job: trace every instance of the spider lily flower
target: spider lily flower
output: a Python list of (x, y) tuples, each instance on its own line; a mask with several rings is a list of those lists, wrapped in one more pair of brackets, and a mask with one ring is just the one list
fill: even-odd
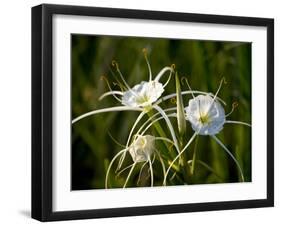
[(141, 107), (147, 109), (148, 111), (150, 106), (151, 107), (153, 103), (159, 99), (164, 91), (164, 87), (161, 82), (156, 81), (152, 81), (146, 82), (147, 81), (142, 81), (141, 83), (136, 85), (131, 89), (123, 93), (122, 99), (121, 103), (126, 106), (137, 107)]
[[(159, 99), (164, 91), (165, 87), (168, 83), (174, 70), (174, 64), (170, 67), (164, 67), (156, 76), (153, 81), (152, 78), (151, 68), (145, 52), (145, 59), (147, 63), (149, 71), (149, 81), (143, 81), (132, 88), (130, 87), (124, 78), (120, 70), (117, 62), (113, 60), (112, 64), (116, 69), (121, 79), (124, 84), (119, 86), (127, 88), (125, 91), (112, 90), (110, 86), (108, 81), (105, 79), (110, 90), (110, 91), (103, 94), (99, 99), (100, 100), (106, 97), (111, 95), (120, 102), (123, 106), (112, 107), (103, 109), (95, 110), (84, 114), (72, 120), (72, 124), (86, 117), (96, 114), (105, 112), (120, 111), (141, 111), (141, 113), (135, 122), (132, 128), (128, 139), (127, 146), (128, 148), (128, 143), (130, 142), (131, 136), (137, 124), (145, 114), (151, 110), (151, 109), (156, 107), (157, 111), (160, 107), (157, 107), (155, 102)], [(167, 81), (164, 85), (159, 81), (162, 77), (167, 71), (171, 72)], [(119, 97), (116, 96), (121, 96), (121, 100)], [(171, 126), (168, 127), (171, 129)], [(173, 133), (173, 131), (170, 132)]]
[(223, 128), (225, 121), (225, 112), (221, 104), (209, 95), (199, 95), (189, 101), (189, 105), (185, 108), (186, 114), (186, 119), (191, 123), (192, 129), (200, 135), (214, 135), (220, 132)]
[(200, 135), (208, 135), (213, 136), (217, 134), (222, 130), (225, 123), (239, 124), (244, 125), (251, 127), (251, 125), (247, 123), (238, 121), (226, 120), (226, 117), (230, 116), (231, 114), (238, 105), (235, 101), (232, 106), (232, 110), (226, 115), (223, 107), (219, 101), (217, 96), (220, 90), (223, 83), (226, 83), (223, 77), (220, 83), (219, 87), (216, 93), (213, 97), (209, 95), (199, 95), (195, 97), (192, 93), (193, 99), (189, 100), (189, 105), (185, 108), (186, 114), (186, 119), (191, 123), (192, 129)]
[[(106, 96), (112, 94), (118, 94), (122, 96), (120, 100), (121, 104), (122, 104), (129, 108), (139, 108), (143, 110), (139, 115), (131, 129), (127, 140), (126, 149), (131, 141), (131, 138), (135, 128), (145, 114), (154, 109), (160, 113), (165, 120), (172, 137), (176, 149), (179, 154), (179, 148), (177, 139), (172, 125), (164, 110), (156, 103), (159, 99), (164, 91), (164, 89), (169, 82), (172, 74), (174, 71), (175, 64), (170, 67), (165, 67), (156, 75), (154, 79), (152, 79), (152, 74), (150, 65), (146, 54), (146, 50), (144, 50), (144, 54), (146, 62), (148, 67), (149, 73), (149, 81), (143, 81), (139, 84), (136, 85), (132, 88), (128, 85), (123, 76), (121, 72), (117, 63), (113, 60), (113, 66), (115, 66), (117, 71), (127, 90), (122, 93), (118, 93), (121, 91), (113, 91), (106, 93), (99, 98), (102, 99)], [(169, 77), (167, 81), (164, 85), (159, 81), (166, 72), (170, 72)], [(118, 165), (118, 170), (121, 166), (125, 157), (126, 153), (124, 153), (121, 158)]]
[[(149, 81), (143, 81), (132, 88), (127, 83), (122, 74), (116, 61), (112, 61), (112, 66), (114, 66), (123, 83), (119, 82), (120, 86), (126, 89), (121, 92), (119, 91), (113, 91), (108, 83), (107, 83), (109, 87), (110, 91), (104, 94), (99, 98), (102, 99), (106, 96), (111, 95), (120, 95), (123, 97), (119, 100), (124, 106), (141, 107), (146, 107), (150, 106), (161, 96), (164, 91), (164, 89), (169, 82), (175, 66), (171, 64), (171, 67), (165, 67), (156, 75), (154, 79), (152, 79), (152, 73), (150, 64), (147, 57), (147, 50), (143, 49), (144, 56), (148, 67), (149, 75)], [(168, 70), (170, 73), (169, 77), (164, 86), (160, 81), (161, 78)]]
[(135, 139), (133, 143), (128, 150), (134, 162), (142, 162), (149, 161), (150, 157), (153, 153), (155, 146), (155, 137), (150, 135), (146, 135), (144, 136), (138, 135), (136, 139)]
[[(145, 57), (149, 70), (149, 81), (143, 81), (136, 85), (131, 88), (126, 81), (123, 76), (116, 61), (111, 62), (113, 66), (115, 66), (118, 73), (121, 79), (124, 84), (119, 85), (126, 88), (122, 91), (112, 90), (108, 82), (107, 83), (110, 91), (103, 94), (99, 99), (100, 100), (107, 96), (113, 95), (122, 105), (130, 107), (138, 107), (142, 108), (147, 111), (151, 110), (152, 104), (158, 100), (161, 96), (165, 88), (169, 82), (172, 74), (174, 70), (174, 64), (170, 67), (166, 66), (155, 76), (155, 79), (152, 79), (152, 75), (150, 65), (146, 57)], [(170, 72), (169, 78), (164, 85), (159, 81), (166, 72)], [(122, 98), (116, 98), (116, 95), (120, 95)]]
[[(152, 80), (152, 75), (151, 68), (149, 62), (147, 58), (146, 51), (144, 51), (145, 60), (148, 66), (149, 76), (149, 81), (143, 81), (131, 88), (124, 78), (120, 70), (117, 62), (113, 60), (112, 64), (116, 69), (123, 84), (119, 84), (121, 91), (117, 90), (112, 90), (108, 81), (105, 79), (110, 90), (109, 92), (103, 94), (99, 99), (100, 101), (107, 96), (111, 95), (123, 105), (123, 106), (112, 107), (103, 109), (95, 110), (84, 114), (74, 119), (71, 124), (73, 124), (82, 119), (89, 116), (96, 114), (105, 112), (124, 111), (139, 111), (141, 112), (135, 121), (132, 127), (127, 140), (126, 148), (128, 148), (134, 130), (143, 117), (147, 113), (151, 110), (154, 109), (160, 113), (165, 120), (171, 135), (177, 151), (179, 153), (179, 149), (177, 139), (172, 125), (164, 110), (156, 103), (159, 99), (164, 91), (165, 86), (169, 83), (171, 76), (174, 71), (174, 65), (168, 67), (164, 67)], [(159, 81), (166, 72), (170, 72), (169, 78), (164, 85)], [(124, 152), (121, 157), (118, 165), (118, 169), (121, 168), (126, 152)]]
[(184, 152), (189, 146), (193, 142), (197, 135), (208, 135), (216, 141), (223, 149), (233, 160), (237, 166), (242, 180), (244, 183), (244, 178), (243, 174), (242, 169), (239, 163), (228, 148), (214, 135), (218, 134), (222, 130), (225, 123), (229, 123), (245, 125), (251, 127), (251, 125), (245, 122), (226, 120), (226, 118), (232, 113), (234, 109), (237, 105), (235, 104), (232, 105), (232, 109), (230, 113), (226, 115), (224, 109), (221, 104), (217, 101), (218, 97), (217, 96), (221, 88), (223, 82), (225, 82), (223, 78), (220, 83), (219, 87), (216, 93), (213, 97), (208, 94), (206, 95), (199, 95), (195, 97), (193, 91), (192, 92), (193, 99), (189, 100), (189, 105), (185, 108), (186, 114), (186, 118), (191, 124), (191, 126), (194, 131), (193, 135), (182, 150), (172, 162), (168, 168), (164, 177), (163, 184), (166, 185), (166, 180), (169, 172), (175, 162)]
[[(112, 66), (115, 67), (118, 74), (121, 80), (117, 80), (121, 89), (122, 90), (113, 90), (104, 75), (101, 78), (105, 80), (110, 91), (103, 94), (98, 100), (101, 100), (108, 96), (113, 96), (119, 103), (120, 101), (121, 106), (113, 107), (102, 109), (92, 111), (84, 114), (72, 120), (72, 124), (86, 117), (96, 114), (105, 112), (120, 111), (130, 111), (128, 110), (137, 111), (142, 111), (147, 112), (151, 110), (154, 103), (160, 98), (163, 93), (165, 88), (169, 82), (173, 72), (174, 72), (174, 65), (164, 67), (155, 77), (156, 78), (152, 79), (152, 74), (150, 64), (147, 58), (146, 50), (143, 50), (146, 62), (148, 66), (149, 76), (149, 80), (140, 82), (131, 88), (120, 71), (119, 66), (117, 62), (113, 60), (112, 62)], [(166, 72), (170, 72), (169, 75), (168, 80), (163, 84), (159, 81)]]
[(125, 182), (123, 186), (123, 188), (125, 188), (128, 182), (135, 167), (138, 163), (142, 163), (141, 169), (139, 173), (140, 176), (144, 167), (148, 162), (149, 166), (151, 182), (151, 186), (153, 186), (153, 169), (152, 165), (155, 158), (155, 155), (157, 155), (162, 166), (163, 171), (163, 175), (165, 175), (165, 166), (162, 158), (155, 146), (155, 142), (158, 140), (162, 140), (170, 142), (173, 142), (169, 140), (170, 139), (160, 137), (156, 137), (149, 135), (137, 135), (132, 143), (129, 147), (122, 150), (114, 156), (110, 163), (106, 173), (105, 186), (105, 188), (108, 188), (108, 183), (109, 173), (111, 169), (113, 164), (117, 158), (127, 152), (129, 152), (130, 155), (134, 163), (130, 165), (119, 172), (119, 174), (126, 170), (130, 168), (130, 170), (128, 174)]

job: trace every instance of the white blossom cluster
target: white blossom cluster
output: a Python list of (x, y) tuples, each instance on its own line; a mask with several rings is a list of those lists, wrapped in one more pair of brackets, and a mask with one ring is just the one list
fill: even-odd
[[(162, 166), (163, 174), (163, 185), (166, 185), (168, 176), (174, 165), (180, 158), (197, 136), (210, 136), (229, 154), (236, 164), (239, 170), (242, 182), (244, 179), (243, 172), (237, 160), (227, 147), (215, 136), (222, 131), (225, 123), (233, 123), (251, 126), (247, 123), (238, 121), (231, 121), (226, 119), (231, 113), (226, 115), (223, 105), (225, 104), (218, 96), (219, 92), (224, 80), (221, 81), (218, 89), (215, 94), (192, 90), (187, 82), (189, 91), (182, 91), (177, 82), (175, 92), (164, 96), (165, 88), (173, 76), (177, 76), (174, 65), (164, 67), (153, 79), (149, 62), (145, 53), (145, 57), (149, 72), (149, 80), (141, 82), (131, 87), (127, 83), (120, 70), (118, 64), (114, 60), (113, 65), (117, 71), (123, 84), (121, 90), (112, 90), (109, 84), (110, 91), (103, 94), (100, 98), (100, 100), (108, 96), (112, 96), (121, 104), (118, 106), (95, 110), (84, 114), (76, 118), (72, 122), (73, 124), (84, 118), (92, 115), (106, 112), (123, 111), (136, 111), (140, 112), (129, 132), (127, 142), (123, 150), (119, 151), (113, 158), (110, 163), (106, 173), (105, 188), (108, 188), (109, 173), (115, 161), (119, 158), (118, 165), (116, 171), (120, 173), (128, 169), (130, 169), (123, 187), (125, 188), (137, 164), (142, 164), (140, 173), (147, 163), (150, 173), (150, 182), (152, 187), (154, 185), (153, 174), (153, 164), (155, 159), (159, 160)], [(161, 150), (157, 150), (156, 142), (165, 142), (172, 146), (177, 153), (175, 158), (169, 161), (162, 159)], [(147, 134), (148, 129), (161, 120), (165, 120), (169, 133), (169, 137), (156, 136), (152, 134)], [(185, 144), (180, 144), (181, 137), (177, 134), (185, 135), (186, 125), (190, 125), (194, 132)], [(162, 102), (176, 97), (177, 106), (173, 108), (162, 109), (160, 105)], [(132, 164), (122, 169), (123, 163), (127, 153), (130, 155), (132, 160)], [(135, 133), (135, 131), (141, 120), (145, 115), (149, 117), (140, 127)], [(190, 98), (187, 104), (182, 101), (182, 95), (189, 95)], [(168, 71), (169, 76), (165, 84), (160, 81)], [(178, 125), (172, 125), (171, 117), (177, 118)], [(175, 133), (178, 128), (179, 133)]]

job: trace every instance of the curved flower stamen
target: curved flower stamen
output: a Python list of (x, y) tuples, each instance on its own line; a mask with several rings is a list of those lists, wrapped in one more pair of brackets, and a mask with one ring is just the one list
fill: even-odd
[(168, 71), (173, 72), (174, 71), (173, 67), (164, 67), (156, 76), (154, 80), (154, 81), (159, 82), (159, 81), (164, 74)]
[(149, 81), (152, 81), (152, 73), (150, 64), (147, 57), (147, 50), (145, 47), (143, 50), (144, 57), (148, 67), (149, 73)]
[(217, 137), (213, 135), (212, 138), (214, 138), (215, 141), (225, 150), (234, 161), (237, 166), (239, 170), (239, 172), (241, 176), (242, 182), (246, 181), (244, 179), (244, 177), (243, 172), (241, 167), (239, 163), (233, 155), (226, 147)]
[(188, 87), (188, 88), (190, 91), (193, 98), (195, 98), (195, 96), (192, 89), (191, 90), (191, 86), (190, 86), (187, 78), (186, 77), (182, 77), (181, 80), (182, 84), (184, 81)]
[(137, 163), (135, 162), (134, 162), (130, 170), (125, 182), (123, 186), (123, 188), (125, 188), (128, 182), (135, 167)]
[(82, 119), (96, 114), (108, 112), (125, 111), (143, 111), (143, 109), (136, 107), (119, 106), (115, 107), (113, 107), (101, 109), (96, 110), (92, 111), (89, 112), (81, 115), (72, 120), (72, 124), (73, 124)]
[(159, 112), (163, 117), (165, 120), (170, 132), (175, 146), (178, 153), (180, 152), (180, 151), (177, 138), (176, 137), (175, 132), (171, 123), (168, 117), (164, 111), (163, 112), (162, 108), (157, 105), (154, 105), (153, 108)]
[[(104, 93), (102, 96), (100, 96), (98, 100), (100, 101), (106, 97), (112, 95), (118, 95), (123, 96), (123, 92), (119, 91), (114, 91), (116, 90), (112, 91), (114, 90)], [(121, 101), (122, 100), (118, 98), (117, 100)]]
[(237, 124), (244, 125), (250, 127), (251, 127), (251, 124), (245, 122), (237, 121), (230, 120), (226, 120), (225, 123), (230, 124)]
[(133, 166), (134, 163), (124, 168), (118, 172), (117, 171), (114, 173), (117, 173), (116, 177), (118, 177), (124, 172), (128, 169)]
[(153, 171), (152, 162), (150, 158), (150, 156), (148, 156), (149, 167), (150, 171), (151, 185), (152, 188), (153, 186), (154, 180)]
[[(208, 95), (212, 97), (216, 96), (214, 94), (201, 91), (198, 91), (194, 90), (192, 91), (183, 91), (182, 90), (181, 95), (188, 95), (197, 94)], [(164, 101), (168, 100), (172, 98), (176, 97), (176, 93), (172, 93), (174, 94), (170, 94), (161, 98), (156, 102), (154, 103), (157, 105), (163, 102)], [(219, 101), (225, 105), (227, 104), (220, 98), (218, 97), (215, 98), (219, 100)]]
[(114, 156), (109, 165), (106, 173), (105, 183), (105, 187), (107, 190), (108, 186), (108, 180), (110, 169), (111, 169), (114, 162), (119, 156), (128, 150), (128, 148), (126, 149), (124, 149), (119, 152)]
[(238, 103), (237, 102), (233, 102), (232, 104), (232, 108), (230, 112), (228, 114), (227, 113), (225, 117), (227, 117), (231, 115), (238, 106)]
[(140, 169), (138, 177), (137, 184), (139, 184), (141, 177), (143, 169), (148, 162), (147, 160), (146, 162), (144, 162)]
[[(151, 122), (153, 122), (149, 127), (156, 122), (154, 119), (161, 114), (158, 112), (157, 112), (144, 122), (138, 130), (136, 134), (140, 134), (141, 132), (144, 128), (146, 126)], [(176, 110), (176, 107), (174, 107), (170, 108), (164, 109), (165, 112), (167, 112), (171, 111)], [(162, 115), (159, 119), (159, 120), (163, 118)], [(169, 115), (168, 116), (169, 118)]]
[(133, 132), (136, 127), (138, 123), (142, 118), (145, 114), (145, 112), (141, 112), (138, 117), (135, 121), (130, 131), (127, 141), (126, 147), (128, 147), (131, 139), (131, 137), (133, 133)]
[(110, 91), (112, 96), (118, 101), (120, 102), (122, 100), (119, 98), (115, 95), (118, 91), (113, 91), (111, 87), (107, 78), (105, 77), (107, 76), (101, 76), (101, 80), (104, 80), (106, 83)]
[[(143, 130), (140, 134), (142, 135), (155, 123), (165, 118), (162, 116), (160, 117), (159, 117), (150, 122)], [(167, 117), (177, 117), (176, 114), (177, 113), (171, 113), (173, 114), (168, 114)], [(173, 143), (174, 145), (174, 142)]]
[(116, 68), (116, 70), (118, 73), (122, 81), (128, 90), (132, 89), (130, 87), (124, 78), (119, 68), (119, 67), (118, 63), (114, 60), (112, 62), (112, 66)]
[(167, 138), (163, 137), (157, 137), (156, 136), (155, 141), (159, 140), (164, 141), (170, 143), (174, 145), (174, 142), (171, 140)]
[(218, 94), (221, 88), (223, 83), (226, 84), (227, 83), (224, 77), (223, 77), (220, 82), (219, 88), (218, 89), (214, 97), (213, 98), (211, 105), (209, 107), (208, 112), (211, 110), (209, 109), (213, 107), (212, 106), (216, 100)]
[(167, 80), (163, 86), (164, 89), (168, 84), (169, 83), (172, 76), (173, 71), (171, 71)]

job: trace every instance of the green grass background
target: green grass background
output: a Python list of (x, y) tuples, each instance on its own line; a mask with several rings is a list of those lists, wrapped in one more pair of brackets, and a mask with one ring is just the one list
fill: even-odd
[[(148, 80), (148, 70), (143, 56), (142, 49), (147, 47), (148, 55), (154, 77), (165, 66), (175, 65), (180, 77), (185, 75), (188, 79), (192, 89), (215, 93), (223, 76), (228, 83), (222, 87), (219, 95), (228, 105), (224, 108), (227, 114), (230, 110), (234, 101), (238, 102), (239, 106), (228, 119), (237, 120), (251, 123), (251, 43), (246, 43), (215, 41), (185, 40), (179, 40), (147, 38), (76, 35), (72, 35), (72, 69), (72, 119), (91, 110), (120, 105), (114, 98), (110, 97), (98, 102), (98, 97), (108, 90), (106, 83), (100, 79), (104, 74), (112, 84), (116, 70), (111, 65), (112, 60), (116, 60), (124, 76), (131, 87), (140, 82)], [(116, 112), (96, 115), (82, 120), (72, 126), (72, 190), (104, 188), (106, 167), (115, 154), (122, 149), (109, 137), (108, 132), (121, 143), (125, 144), (130, 129), (137, 116), (135, 112)], [(191, 182), (193, 184), (226, 183), (239, 181), (239, 175), (236, 166), (226, 153), (209, 136), (200, 136), (198, 141), (197, 158), (209, 164), (216, 172), (218, 176), (197, 164)], [(223, 130), (218, 136), (231, 151), (241, 164), (246, 181), (251, 181), (251, 129), (247, 127), (238, 125), (225, 125)], [(111, 180), (111, 186), (120, 187), (124, 182), (127, 172), (116, 178), (112, 169)], [(162, 179), (162, 173), (159, 164), (155, 162), (155, 185), (161, 185)], [(175, 93), (175, 82), (173, 78), (163, 94)], [(139, 168), (133, 174), (128, 186), (136, 186)], [(187, 121), (187, 139), (194, 133)], [(140, 186), (146, 186), (148, 182), (144, 174)], [(191, 160), (194, 143), (189, 150), (187, 155)], [(167, 101), (162, 107), (175, 106), (171, 101)], [(188, 104), (189, 97), (184, 97), (184, 104)], [(182, 183), (175, 179), (172, 184), (177, 185)], [(127, 157), (125, 165), (133, 162)], [(162, 82), (166, 81), (168, 75), (163, 76)], [(162, 122), (162, 128), (167, 129), (166, 125)], [(184, 84), (182, 90), (188, 89)], [(173, 122), (176, 130), (176, 121)]]

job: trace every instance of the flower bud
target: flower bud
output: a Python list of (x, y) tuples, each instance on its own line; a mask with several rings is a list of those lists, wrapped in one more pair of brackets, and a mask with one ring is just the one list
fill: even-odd
[(183, 105), (183, 101), (181, 93), (181, 87), (180, 83), (177, 72), (176, 74), (176, 87), (177, 105), (177, 116), (178, 128), (180, 136), (183, 136), (185, 134), (186, 130), (186, 123), (184, 107)]

